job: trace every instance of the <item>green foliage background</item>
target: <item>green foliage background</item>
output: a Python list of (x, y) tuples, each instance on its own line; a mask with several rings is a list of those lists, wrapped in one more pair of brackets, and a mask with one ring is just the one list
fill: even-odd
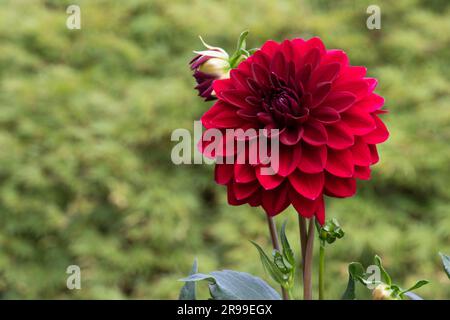
[[(259, 46), (267, 39), (320, 36), (329, 48), (341, 48), (347, 51), (353, 65), (367, 65), (370, 75), (379, 78), (379, 93), (385, 97), (390, 114), (385, 117), (391, 132), (391, 139), (380, 148), (381, 162), (374, 168), (372, 181), (359, 183), (358, 195), (346, 200), (332, 199), (327, 200), (327, 216), (338, 218), (347, 234), (327, 251), (327, 279), (328, 297), (338, 298), (345, 288), (348, 262), (355, 261), (371, 264), (374, 253), (379, 254), (396, 282), (406, 287), (422, 277), (433, 282), (417, 292), (427, 298), (450, 298), (450, 283), (442, 271), (437, 251), (450, 252), (450, 147), (450, 4), (447, 0), (347, 1), (295, 1), (131, 0), (125, 1), (77, 0), (1, 0), (0, 21), (0, 298), (176, 298), (181, 284), (175, 281), (188, 273), (194, 257), (198, 257), (201, 271), (226, 268), (249, 272), (267, 279), (249, 239), (259, 242), (268, 250), (270, 245), (264, 215), (260, 209), (227, 206), (225, 189), (214, 184), (212, 165), (176, 166), (171, 163), (171, 132), (176, 128), (192, 129), (193, 123), (210, 106), (196, 97), (187, 63), (201, 46), (198, 35), (203, 35), (207, 42), (232, 50), (239, 32), (250, 28), (249, 47)], [(366, 29), (366, 7), (371, 4), (380, 5), (382, 14), (382, 30)], [(82, 289), (70, 291), (66, 287), (66, 267), (73, 264), (81, 265)], [(81, 5), (82, 30), (66, 29), (66, 7), (70, 4)], [(289, 237), (297, 249), (296, 213), (291, 208), (276, 219), (278, 223), (289, 218)]]

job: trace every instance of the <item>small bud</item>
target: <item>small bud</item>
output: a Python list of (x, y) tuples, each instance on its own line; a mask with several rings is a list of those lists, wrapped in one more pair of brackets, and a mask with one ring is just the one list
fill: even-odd
[(225, 79), (229, 78), (230, 68), (229, 56), (226, 51), (221, 48), (211, 46), (205, 43), (201, 37), (200, 38), (202, 42), (208, 50), (200, 51), (194, 51), (197, 55), (190, 63), (191, 69), (195, 71), (193, 75), (198, 85), (194, 88), (198, 90), (200, 96), (204, 98), (207, 101), (216, 99), (213, 89), (213, 81), (220, 79)]
[(321, 226), (317, 223), (317, 227), (319, 231), (319, 237), (321, 240), (330, 244), (343, 237), (345, 233), (344, 232), (336, 219), (330, 219), (332, 220), (328, 220)]
[(392, 288), (386, 284), (380, 284), (373, 290), (372, 294), (373, 300), (396, 300), (398, 299), (394, 293), (394, 290), (390, 289)]

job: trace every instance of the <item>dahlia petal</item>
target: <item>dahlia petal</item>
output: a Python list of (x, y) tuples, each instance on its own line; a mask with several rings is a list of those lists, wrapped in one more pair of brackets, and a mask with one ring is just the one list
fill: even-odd
[(255, 122), (259, 119), (257, 119), (257, 115), (255, 110), (241, 109), (236, 112), (236, 115), (240, 117), (241, 119), (252, 122)]
[(232, 179), (233, 177), (233, 165), (231, 164), (216, 164), (215, 167), (215, 180), (217, 184), (224, 185), (228, 184)]
[(305, 42), (305, 46), (309, 49), (309, 48), (313, 48), (318, 49), (318, 50), (320, 54), (321, 55), (326, 53), (326, 49), (325, 46), (322, 41), (319, 37), (313, 37)]
[(261, 188), (257, 190), (251, 197), (246, 200), (250, 206), (255, 207), (261, 206), (262, 203), (261, 196), (262, 193)]
[(291, 41), (289, 40), (284, 40), (281, 44), (281, 49), (285, 58), (286, 62), (288, 62), (292, 60), (294, 56), (294, 49)]
[(246, 99), (249, 95), (248, 91), (236, 89), (231, 89), (233, 90), (226, 90), (221, 92), (220, 97), (223, 100), (239, 108), (250, 109), (254, 109), (254, 106), (248, 103)]
[(285, 178), (281, 176), (276, 174), (270, 175), (262, 175), (261, 172), (261, 167), (256, 168), (256, 176), (261, 185), (265, 190), (269, 190), (273, 189), (277, 187), (283, 182)]
[(236, 112), (224, 109), (212, 119), (209, 122), (209, 124), (216, 128), (237, 128), (243, 126), (246, 122), (243, 118), (239, 116)]
[[(300, 161), (301, 157), (301, 153), (302, 149), (300, 145), (291, 146), (287, 147), (283, 145), (280, 145), (278, 161), (278, 170), (277, 174), (283, 177), (286, 177), (292, 173), (296, 168)], [(272, 153), (272, 158), (276, 157)]]
[(313, 119), (309, 119), (304, 125), (303, 140), (309, 144), (312, 145), (316, 146), (323, 145), (327, 143), (328, 139), (327, 131), (322, 123), (318, 121)]
[(376, 87), (378, 83), (378, 80), (374, 78), (366, 78), (363, 80), (367, 83), (368, 87), (368, 92), (373, 92)]
[(323, 225), (325, 222), (325, 206), (323, 197), (321, 197), (318, 201), (316, 208), (316, 212), (315, 215), (320, 225)]
[(345, 82), (340, 82), (336, 81), (334, 84), (333, 90), (338, 91), (345, 91), (350, 92), (354, 95), (355, 95), (357, 101), (360, 100), (365, 97), (368, 93), (368, 89), (369, 87), (366, 81), (362, 79), (358, 79), (360, 80), (352, 80)]
[(371, 153), (371, 165), (373, 165), (377, 163), (379, 161), (379, 157), (376, 145), (372, 144), (370, 144), (368, 145)]
[(335, 62), (334, 63), (322, 64), (315, 70), (313, 76), (311, 77), (310, 86), (309, 88), (314, 88), (318, 83), (325, 82), (331, 82), (336, 78), (339, 73), (341, 67), (339, 63)]
[(303, 134), (303, 128), (296, 126), (292, 127), (285, 127), (285, 128), (281, 130), (279, 137), (280, 137), (280, 142), (285, 145), (291, 146), (297, 144), (300, 140)]
[(363, 180), (369, 180), (371, 176), (371, 170), (369, 166), (355, 166), (355, 170), (354, 177)]
[(338, 112), (334, 109), (329, 107), (320, 107), (311, 110), (311, 115), (317, 120), (323, 123), (329, 124), (334, 123), (340, 120), (340, 116)]
[(280, 44), (272, 40), (267, 40), (260, 49), (261, 51), (265, 52), (268, 56), (273, 57), (275, 53), (279, 50)]
[(356, 137), (354, 145), (349, 149), (352, 153), (353, 161), (355, 165), (362, 166), (368, 166), (371, 164), (372, 160), (371, 156), (371, 152), (368, 145), (361, 139), (363, 138)]
[(220, 80), (215, 80), (213, 84), (214, 91), (219, 98), (221, 93), (221, 92), (227, 90), (231, 90), (235, 89), (234, 85), (234, 81), (231, 79), (222, 79)]
[(382, 108), (385, 102), (384, 98), (374, 93), (372, 93), (362, 100), (355, 103), (353, 107), (357, 109), (359, 109), (365, 112), (371, 113), (377, 111)]
[(325, 174), (325, 194), (331, 196), (341, 198), (349, 197), (354, 195), (356, 191), (356, 180), (353, 178), (341, 178), (330, 174)]
[(371, 115), (356, 108), (353, 107), (341, 115), (343, 120), (352, 130), (353, 134), (358, 135), (364, 135), (376, 129), (376, 123)]
[(313, 108), (321, 104), (325, 99), (330, 92), (331, 90), (331, 83), (329, 82), (324, 82), (318, 84), (316, 89), (313, 91), (312, 96), (312, 103), (310, 107), (311, 108)]
[(372, 116), (374, 120), (376, 125), (376, 129), (364, 136), (363, 137), (364, 141), (369, 144), (378, 144), (383, 142), (386, 141), (389, 136), (389, 133), (385, 125), (377, 115)]
[(254, 182), (246, 183), (245, 184), (239, 183), (232, 183), (234, 194), (237, 200), (241, 200), (246, 199), (256, 192), (260, 187), (259, 183), (255, 181)]
[(295, 76), (296, 80), (297, 83), (301, 83), (303, 87), (305, 87), (309, 80), (312, 72), (312, 68), (311, 64), (305, 64), (296, 74)]
[(318, 200), (311, 200), (307, 199), (299, 194), (293, 189), (291, 187), (291, 190), (289, 194), (290, 200), (296, 211), (302, 216), (306, 218), (310, 218), (313, 217), (316, 211)]
[(269, 216), (274, 216), (286, 209), (290, 205), (288, 184), (284, 183), (276, 189), (267, 191), (263, 191), (262, 196), (261, 194), (262, 200), (262, 205), (264, 209)]
[(330, 173), (336, 176), (345, 178), (349, 178), (353, 176), (354, 170), (354, 166), (352, 154), (349, 150), (338, 150), (328, 149), (327, 161), (325, 169)]
[(325, 167), (326, 163), (327, 155), (327, 150), (326, 146), (311, 146), (307, 144), (303, 143), (302, 146), (302, 152), (301, 157), (299, 163), (297, 167), (303, 172), (308, 173), (317, 173), (322, 172)]
[(265, 53), (264, 51), (259, 50), (255, 52), (251, 57), (253, 59), (252, 64), (257, 64), (264, 68), (264, 69), (268, 70), (269, 66), (270, 66), (270, 62), (272, 58)]
[(332, 63), (334, 62), (339, 64), (341, 68), (346, 67), (349, 65), (349, 61), (348, 57), (344, 51), (336, 49), (330, 49), (332, 50), (327, 50), (325, 55), (322, 58), (322, 63), (325, 64)]
[(234, 81), (236, 88), (236, 89), (243, 90), (249, 90), (247, 83), (247, 79), (248, 79), (250, 75), (246, 74), (245, 73), (241, 68), (237, 69), (232, 69), (230, 72), (230, 78)]
[(210, 121), (220, 113), (222, 112), (223, 108), (229, 108), (229, 106), (225, 103), (219, 100), (220, 101), (215, 102), (213, 106), (207, 111), (206, 111), (200, 119), (202, 123), (207, 129), (213, 127), (213, 126)]
[(320, 50), (317, 48), (312, 48), (309, 52), (308, 51), (304, 57), (303, 62), (306, 66), (307, 64), (311, 65), (312, 70), (313, 70), (319, 65), (321, 57)]
[(343, 70), (342, 70), (341, 74), (338, 79), (340, 81), (345, 82), (349, 80), (362, 78), (366, 75), (367, 71), (367, 68), (360, 66), (348, 66), (348, 67)]
[(337, 92), (331, 91), (333, 92), (329, 93), (327, 97), (321, 105), (333, 108), (340, 113), (345, 111), (351, 107), (354, 103), (356, 101), (356, 97), (350, 92)]
[(270, 71), (279, 77), (280, 77), (286, 80), (287, 79), (286, 74), (286, 68), (287, 66), (283, 53), (279, 51), (274, 56), (270, 66)]
[(269, 87), (270, 85), (269, 75), (268, 70), (261, 65), (254, 63), (256, 64), (252, 64), (253, 79), (258, 83), (264, 86)]
[(227, 185), (227, 198), (228, 204), (235, 206), (238, 206), (246, 203), (247, 202), (245, 199), (241, 200), (238, 200), (235, 195), (233, 186), (231, 183)]
[(324, 176), (323, 172), (318, 173), (314, 174), (310, 174), (304, 173), (296, 169), (288, 178), (290, 183), (295, 190), (300, 194), (306, 198), (311, 200), (315, 200), (322, 192), (324, 184)]
[(256, 179), (255, 168), (249, 164), (245, 163), (246, 164), (235, 164), (234, 167), (234, 180), (238, 183), (246, 183), (257, 180)]
[(341, 121), (328, 126), (327, 125), (328, 138), (327, 145), (332, 148), (339, 150), (348, 148), (354, 144), (354, 137), (351, 128), (347, 126), (344, 122)]

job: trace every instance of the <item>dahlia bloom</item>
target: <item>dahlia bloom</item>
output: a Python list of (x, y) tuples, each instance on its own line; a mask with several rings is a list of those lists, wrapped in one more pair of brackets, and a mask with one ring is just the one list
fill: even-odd
[(207, 44), (200, 38), (208, 50), (202, 51), (194, 51), (197, 55), (190, 61), (190, 66), (194, 73), (193, 75), (197, 83), (195, 89), (199, 92), (199, 96), (203, 97), (207, 101), (216, 99), (213, 89), (213, 80), (229, 78), (230, 67), (229, 56), (222, 48), (217, 47), (213, 47)]
[[(347, 55), (342, 50), (327, 50), (318, 37), (306, 41), (302, 39), (285, 40), (281, 43), (267, 41), (261, 48), (231, 71), (229, 79), (214, 81), (213, 88), (218, 99), (215, 103), (200, 119), (206, 129), (217, 129), (223, 132), (227, 129), (279, 129), (279, 171), (273, 175), (261, 175), (261, 169), (268, 165), (261, 160), (256, 164), (215, 164), (215, 182), (227, 186), (228, 202), (232, 205), (249, 204), (253, 206), (262, 206), (268, 215), (275, 216), (292, 204), (298, 213), (307, 218), (315, 216), (322, 225), (325, 219), (324, 196), (344, 198), (354, 195), (356, 191), (356, 179), (368, 180), (371, 173), (370, 166), (378, 162), (377, 144), (384, 142), (389, 134), (380, 117), (385, 99), (373, 92), (378, 82), (373, 78), (366, 78), (366, 67), (350, 65)], [(202, 141), (200, 150), (207, 156), (216, 158), (219, 154), (205, 154), (205, 148), (210, 142)], [(225, 135), (221, 142), (224, 147), (237, 137)], [(223, 148), (224, 156), (233, 158), (239, 155)], [(254, 151), (250, 145), (245, 151), (246, 155)]]

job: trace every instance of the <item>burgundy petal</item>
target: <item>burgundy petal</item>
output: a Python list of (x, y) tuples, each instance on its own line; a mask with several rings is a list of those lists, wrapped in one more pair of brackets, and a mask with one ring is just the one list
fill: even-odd
[(261, 167), (260, 167), (256, 169), (256, 176), (261, 185), (265, 190), (269, 190), (273, 189), (277, 187), (283, 182), (285, 178), (281, 176), (276, 174), (270, 175), (265, 175), (261, 174)]
[(344, 122), (340, 121), (327, 127), (328, 137), (327, 145), (332, 148), (339, 150), (348, 148), (354, 144), (354, 137), (351, 128), (347, 126)]
[(349, 197), (354, 195), (356, 191), (356, 180), (353, 178), (342, 178), (334, 176), (330, 174), (325, 174), (325, 194), (330, 196), (342, 198)]
[(302, 171), (306, 173), (317, 173), (322, 172), (325, 167), (326, 163), (327, 155), (327, 150), (326, 146), (311, 146), (307, 144), (302, 144), (302, 152), (299, 164), (298, 163), (298, 168)]
[(326, 144), (328, 140), (328, 137), (327, 132), (323, 124), (316, 120), (311, 119), (304, 124), (303, 140), (309, 144), (312, 145), (317, 146)]
[(311, 114), (314, 118), (323, 123), (329, 124), (334, 123), (340, 120), (340, 116), (338, 112), (334, 109), (329, 107), (321, 107), (313, 109), (312, 108)]
[(294, 127), (287, 127), (283, 129), (280, 133), (280, 142), (285, 145), (291, 146), (297, 144), (300, 140), (303, 134), (303, 128), (296, 126)]
[(328, 149), (327, 161), (325, 169), (330, 173), (336, 176), (340, 177), (344, 177), (348, 178), (353, 176), (354, 170), (354, 165), (353, 161), (352, 154), (349, 150), (338, 150)]
[(262, 198), (262, 205), (264, 209), (269, 216), (274, 216), (286, 209), (290, 204), (288, 184), (284, 183), (276, 189), (267, 191), (263, 191)]
[(306, 198), (311, 200), (315, 200), (322, 192), (324, 184), (324, 176), (323, 172), (318, 173), (314, 174), (310, 174), (304, 173), (296, 169), (293, 174), (289, 175), (289, 180), (293, 188), (300, 194)]
[(321, 105), (333, 108), (340, 113), (343, 112), (348, 109), (353, 105), (356, 100), (356, 99), (355, 95), (349, 92), (336, 92), (332, 91), (327, 97)]

